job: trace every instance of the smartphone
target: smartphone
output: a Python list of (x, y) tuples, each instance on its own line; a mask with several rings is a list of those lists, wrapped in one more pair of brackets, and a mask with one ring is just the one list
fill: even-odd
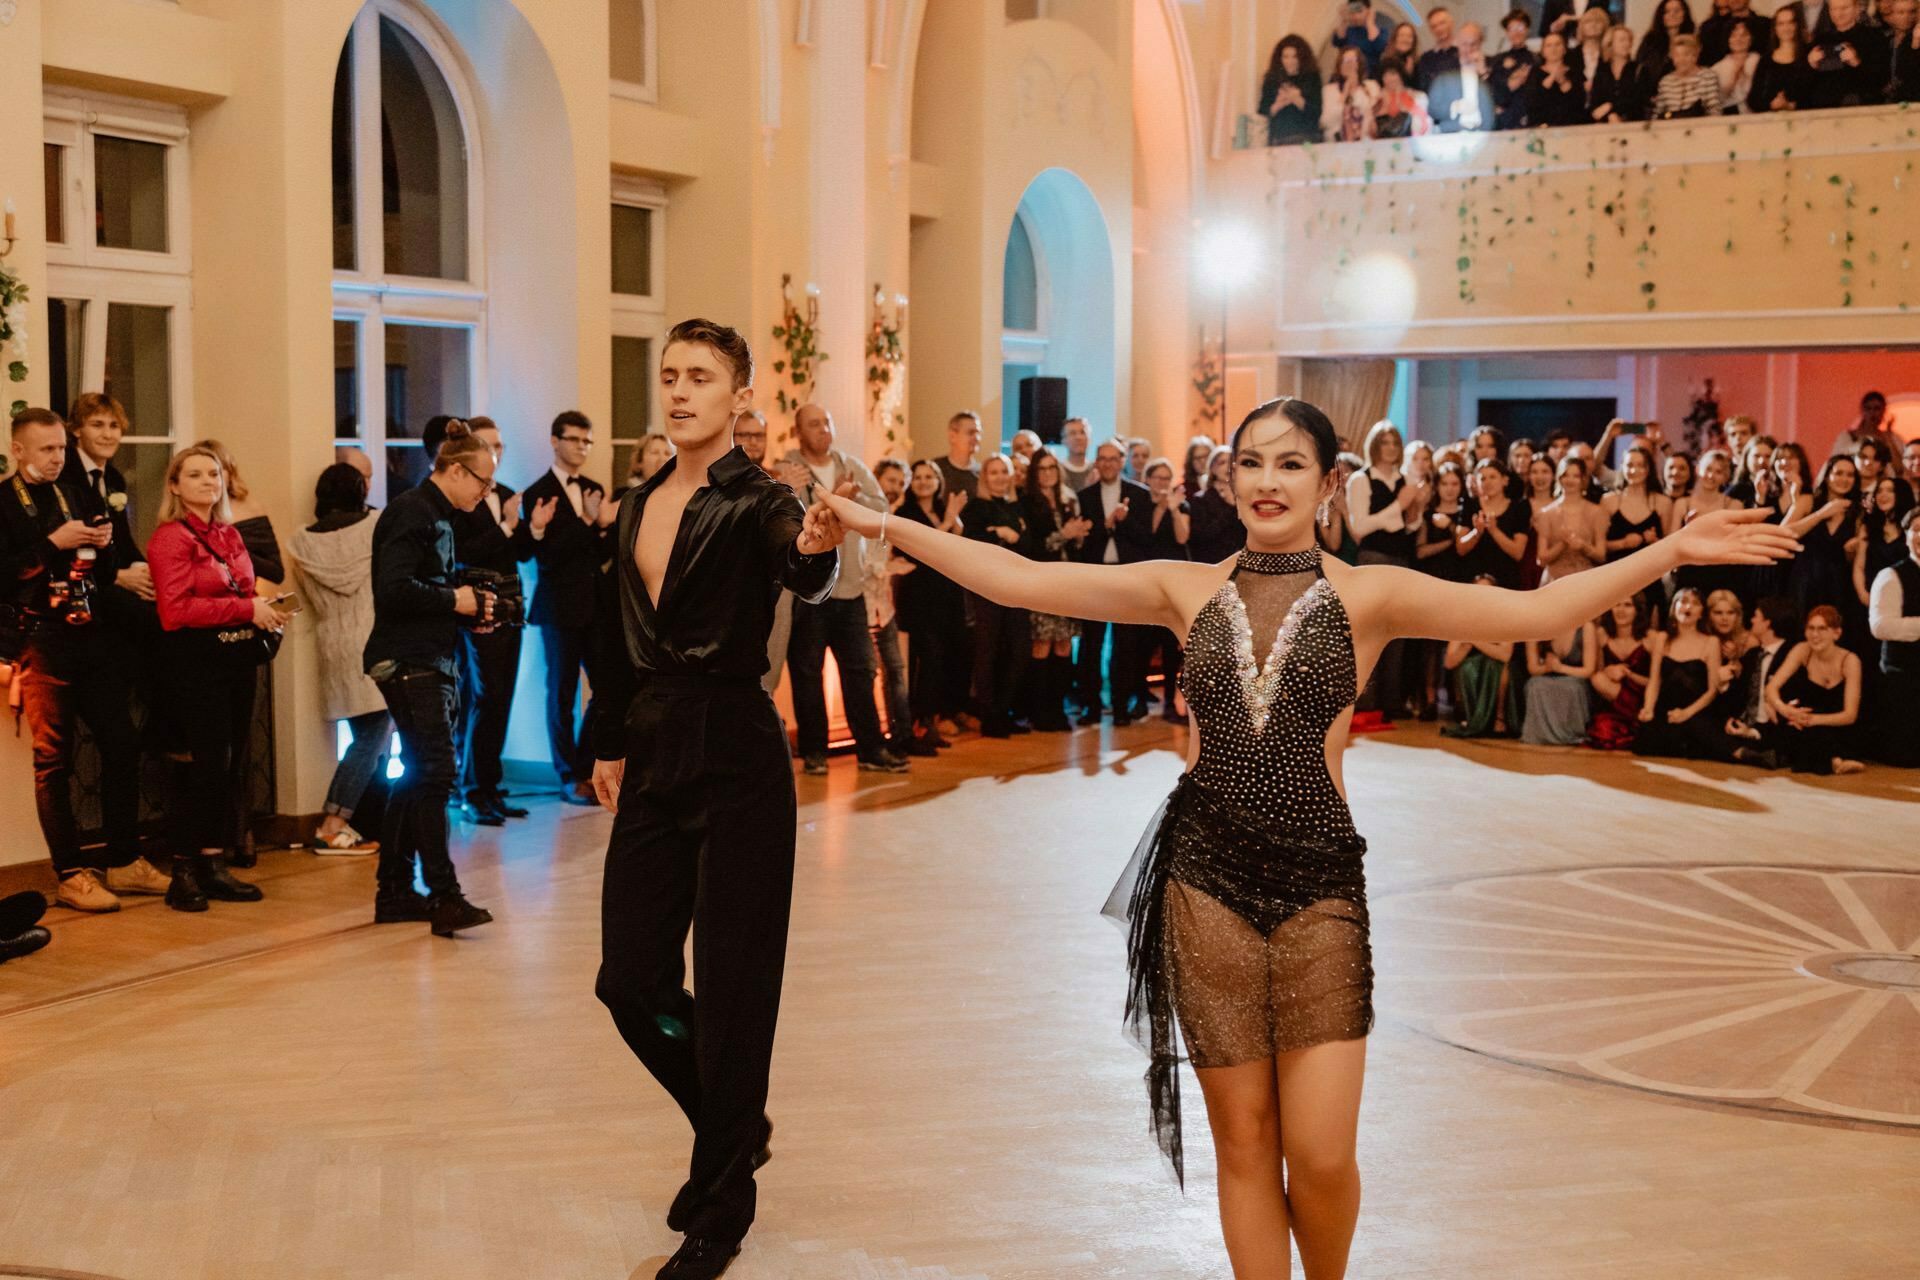
[(1621, 434), (1632, 435), (1644, 435), (1649, 424), (1644, 422), (1626, 422), (1621, 425)]

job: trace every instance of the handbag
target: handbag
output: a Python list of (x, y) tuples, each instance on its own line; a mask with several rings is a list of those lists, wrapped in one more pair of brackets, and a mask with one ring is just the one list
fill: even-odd
[[(203, 664), (238, 670), (249, 669), (269, 664), (280, 650), (283, 637), (279, 632), (265, 630), (250, 622), (214, 627), (185, 628), (172, 634), (189, 655)], [(184, 519), (180, 522), (221, 567), (233, 595), (238, 598), (251, 598), (240, 586), (230, 564), (191, 523)]]

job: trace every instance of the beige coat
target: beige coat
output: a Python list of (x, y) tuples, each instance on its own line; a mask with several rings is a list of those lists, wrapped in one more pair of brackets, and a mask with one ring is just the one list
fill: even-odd
[(374, 619), (371, 565), (377, 513), (371, 512), (353, 525), (323, 533), (303, 529), (288, 542), (289, 558), (299, 578), (302, 601), (316, 621), (325, 714), (332, 721), (387, 709), (378, 687), (364, 674), (363, 653)]

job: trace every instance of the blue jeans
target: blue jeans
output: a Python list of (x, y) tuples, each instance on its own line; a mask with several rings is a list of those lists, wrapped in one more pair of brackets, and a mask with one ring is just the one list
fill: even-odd
[(885, 748), (873, 691), (874, 644), (868, 625), (864, 598), (848, 599), (830, 599), (814, 606), (795, 600), (788, 656), (800, 752), (803, 757), (824, 757), (828, 749), (828, 728), (824, 684), (824, 657), (830, 647), (838, 667), (843, 703), (860, 758), (873, 759)]
[(346, 720), (352, 734), (351, 744), (337, 765), (324, 803), (324, 813), (349, 820), (384, 758), (391, 733), (391, 717), (387, 711), (374, 711), (351, 717)]
[(888, 621), (886, 625), (873, 633), (874, 642), (883, 668), (883, 685), (888, 721), (889, 739), (897, 746), (902, 746), (912, 737), (912, 716), (910, 708), (908, 666), (900, 647), (900, 634), (897, 618)]

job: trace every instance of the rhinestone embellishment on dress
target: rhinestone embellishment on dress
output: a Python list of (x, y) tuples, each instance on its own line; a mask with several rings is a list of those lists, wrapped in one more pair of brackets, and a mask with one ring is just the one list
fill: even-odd
[[(1331, 589), (1324, 579), (1319, 579), (1293, 602), (1275, 636), (1265, 662), (1256, 666), (1251, 624), (1244, 601), (1235, 583), (1230, 579), (1221, 589), (1226, 596), (1233, 628), (1237, 671), (1251, 726), (1255, 734), (1263, 733), (1280, 687), (1280, 677), (1301, 619), (1321, 593)], [(1248, 557), (1243, 553), (1243, 565)]]

